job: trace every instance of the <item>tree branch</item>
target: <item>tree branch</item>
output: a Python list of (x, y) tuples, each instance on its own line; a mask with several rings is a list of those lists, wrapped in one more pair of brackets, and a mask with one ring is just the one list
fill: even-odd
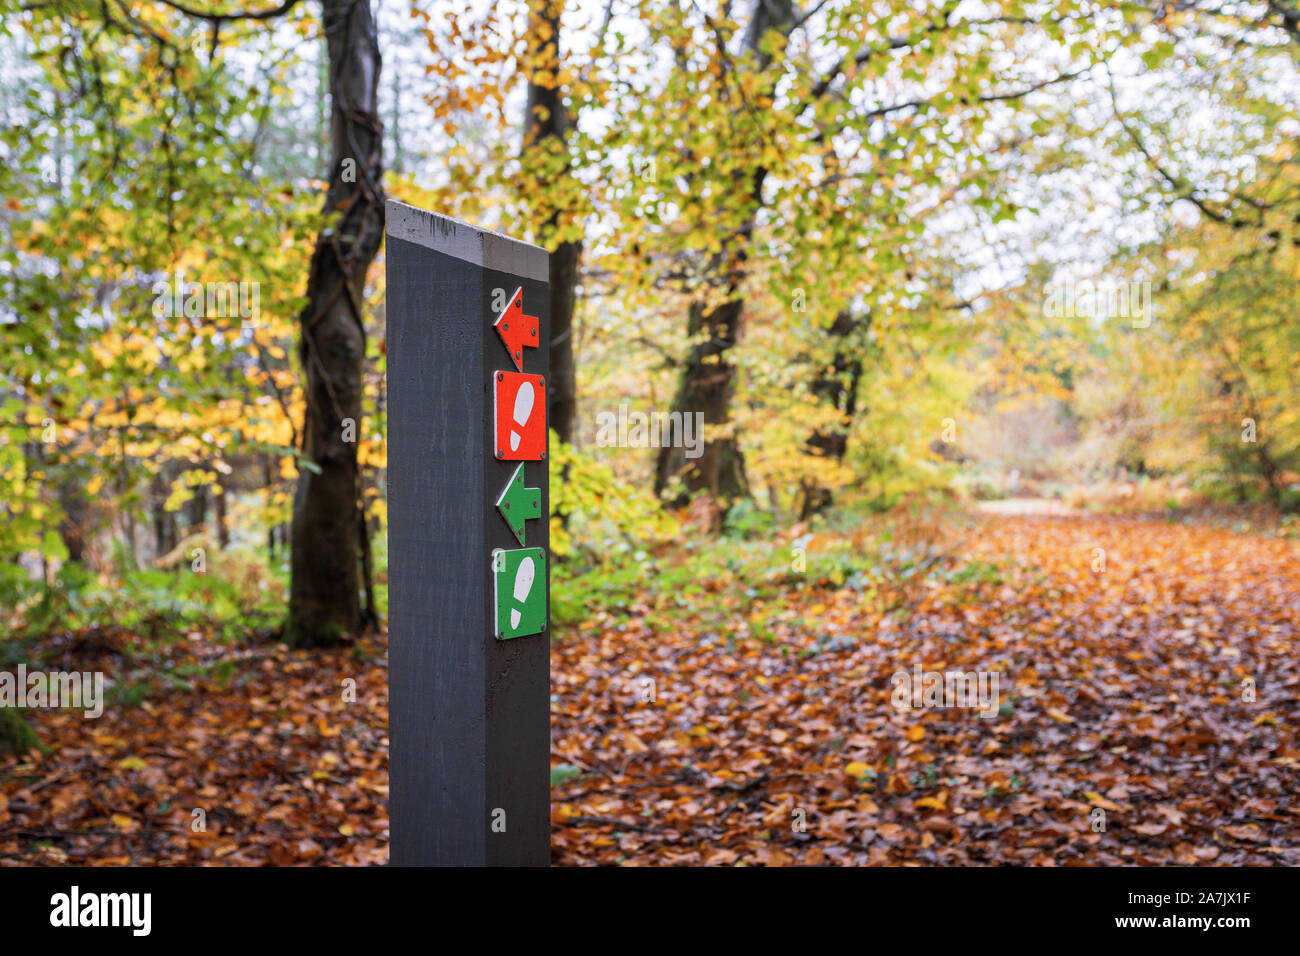
[(160, 0), (164, 5), (192, 17), (216, 24), (244, 20), (265, 20), (277, 18), (288, 12), (298, 4), (301, 0), (285, 0), (280, 6), (259, 11), (247, 10), (226, 13), (198, 10), (176, 0)]

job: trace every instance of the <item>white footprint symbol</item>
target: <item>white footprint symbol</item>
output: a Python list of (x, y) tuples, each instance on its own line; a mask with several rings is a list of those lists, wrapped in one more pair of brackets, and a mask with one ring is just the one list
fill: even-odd
[[(526, 556), (522, 560), (517, 570), (513, 590), (514, 601), (520, 605), (526, 599), (532, 588), (536, 575), (534, 559), (530, 556)], [(511, 628), (518, 628), (521, 618), (521, 611), (512, 607), (510, 614)]]
[[(521, 428), (528, 420), (532, 412), (535, 400), (535, 391), (532, 383), (527, 381), (520, 387), (516, 397), (513, 413), (513, 419)], [(516, 452), (522, 439), (521, 433), (512, 428), (510, 432), (510, 448), (512, 452)]]

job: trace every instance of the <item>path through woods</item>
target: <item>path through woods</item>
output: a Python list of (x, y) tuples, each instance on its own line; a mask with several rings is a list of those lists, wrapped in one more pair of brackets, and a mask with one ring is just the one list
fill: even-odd
[[(774, 618), (775, 641), (702, 642), (700, 633), (591, 632), (561, 645), (553, 670), (558, 693), (553, 738), (561, 753), (596, 772), (553, 791), (553, 844), (558, 862), (753, 863), (1300, 864), (1300, 703), (1300, 564), (1296, 543), (1150, 519), (1010, 516), (988, 517), (966, 543), (974, 574), (929, 588), (906, 621), (881, 620), (849, 589), (792, 596), (789, 605), (749, 608), (750, 619)], [(1002, 715), (985, 721), (969, 710), (901, 711), (891, 705), (891, 675), (920, 659), (925, 670), (1001, 669)], [(646, 677), (654, 680), (655, 704), (637, 703)], [(1255, 703), (1243, 702), (1243, 679), (1255, 679)]]
[[(633, 614), (624, 630), (595, 620), (567, 629), (553, 650), (553, 761), (562, 780), (552, 788), (555, 863), (766, 863), (1300, 864), (1300, 662), (1300, 558), (1297, 541), (1147, 519), (1114, 517), (986, 515), (956, 550), (954, 567), (910, 591), (906, 617), (855, 589), (820, 582), (816, 546), (809, 548), (807, 580), (760, 604), (744, 579), (704, 582), (708, 594), (671, 629), (648, 632)], [(64, 711), (31, 715), (53, 752), (44, 757), (0, 759), (0, 861), (135, 863), (374, 863), (386, 860), (386, 678), (382, 640), (333, 651), (290, 651), (275, 643), (236, 650), (192, 634), (146, 659), (125, 660), (123, 635), (107, 631), (54, 638), (46, 666), (123, 668), (153, 683), (142, 706), (113, 706), (96, 722)], [(1002, 668), (1000, 716), (983, 721), (972, 710), (899, 710), (891, 704), (891, 675), (919, 661), (926, 670)], [(1256, 680), (1255, 703), (1242, 700), (1247, 677)], [(1095, 809), (1104, 810), (1105, 832), (1094, 832)], [(348, 680), (355, 680), (356, 703), (344, 699)]]

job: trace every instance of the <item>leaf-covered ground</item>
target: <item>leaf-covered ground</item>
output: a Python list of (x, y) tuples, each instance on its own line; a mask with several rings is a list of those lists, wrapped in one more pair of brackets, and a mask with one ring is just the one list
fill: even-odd
[[(1300, 864), (1300, 610), (1300, 563), (1295, 542), (1137, 518), (1009, 517), (986, 519), (957, 549), (969, 562), (952, 574), (922, 582), (902, 616), (848, 588), (816, 589), (816, 552), (808, 553), (808, 590), (786, 602), (746, 602), (743, 584), (713, 592), (706, 600), (735, 608), (731, 634), (588, 629), (556, 650), (554, 745), (565, 762), (589, 771), (553, 791), (553, 846), (559, 863), (872, 864)], [(920, 661), (926, 670), (1000, 670), (1001, 715), (985, 721), (969, 710), (901, 710), (892, 705), (891, 675)], [(1255, 680), (1255, 703), (1242, 700), (1246, 677)]]
[[(645, 590), (618, 614), (596, 611), (553, 647), (553, 855), (556, 863), (875, 864), (1300, 864), (1300, 653), (1300, 557), (1296, 541), (1152, 519), (998, 515), (951, 540), (895, 547), (893, 570), (844, 573), (844, 549), (883, 554), (867, 533), (813, 538), (802, 573), (790, 574), (790, 542), (769, 547), (776, 585), (756, 586), (750, 564), (702, 577), (687, 588)], [(31, 715), (51, 753), (0, 759), (0, 863), (361, 864), (386, 861), (386, 679), (382, 640), (335, 652), (295, 652), (270, 643), (235, 649), (196, 633), (143, 655), (112, 628), (43, 642), (45, 667), (105, 668), (129, 676), (102, 719), (88, 721), (67, 711)], [(1000, 714), (984, 720), (971, 710), (898, 710), (890, 676), (919, 662), (925, 670), (999, 670)]]
[(128, 675), (99, 719), (84, 719), (79, 711), (46, 711), (27, 714), (53, 752), (43, 757), (0, 758), (0, 862), (100, 865), (370, 864), (387, 862), (387, 689), (383, 642), (370, 640), (348, 650), (303, 652), (272, 644), (237, 649), (212, 642), (198, 631), (145, 657), (123, 651), (130, 639), (110, 631), (57, 639), (46, 649), (44, 667), (87, 670), (97, 667)]

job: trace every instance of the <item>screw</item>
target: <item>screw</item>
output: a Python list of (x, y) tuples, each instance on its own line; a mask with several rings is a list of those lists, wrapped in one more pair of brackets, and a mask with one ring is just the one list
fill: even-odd
[(497, 457), (502, 459), (503, 455), (503, 450), (499, 449), (497, 451)]
[(503, 324), (503, 330), (508, 331), (509, 327), (508, 323)]
[(535, 328), (531, 330), (531, 334), (533, 338), (537, 336), (537, 332), (536, 328)]
[(503, 381), (503, 373), (498, 373), (497, 378), (498, 381)]

